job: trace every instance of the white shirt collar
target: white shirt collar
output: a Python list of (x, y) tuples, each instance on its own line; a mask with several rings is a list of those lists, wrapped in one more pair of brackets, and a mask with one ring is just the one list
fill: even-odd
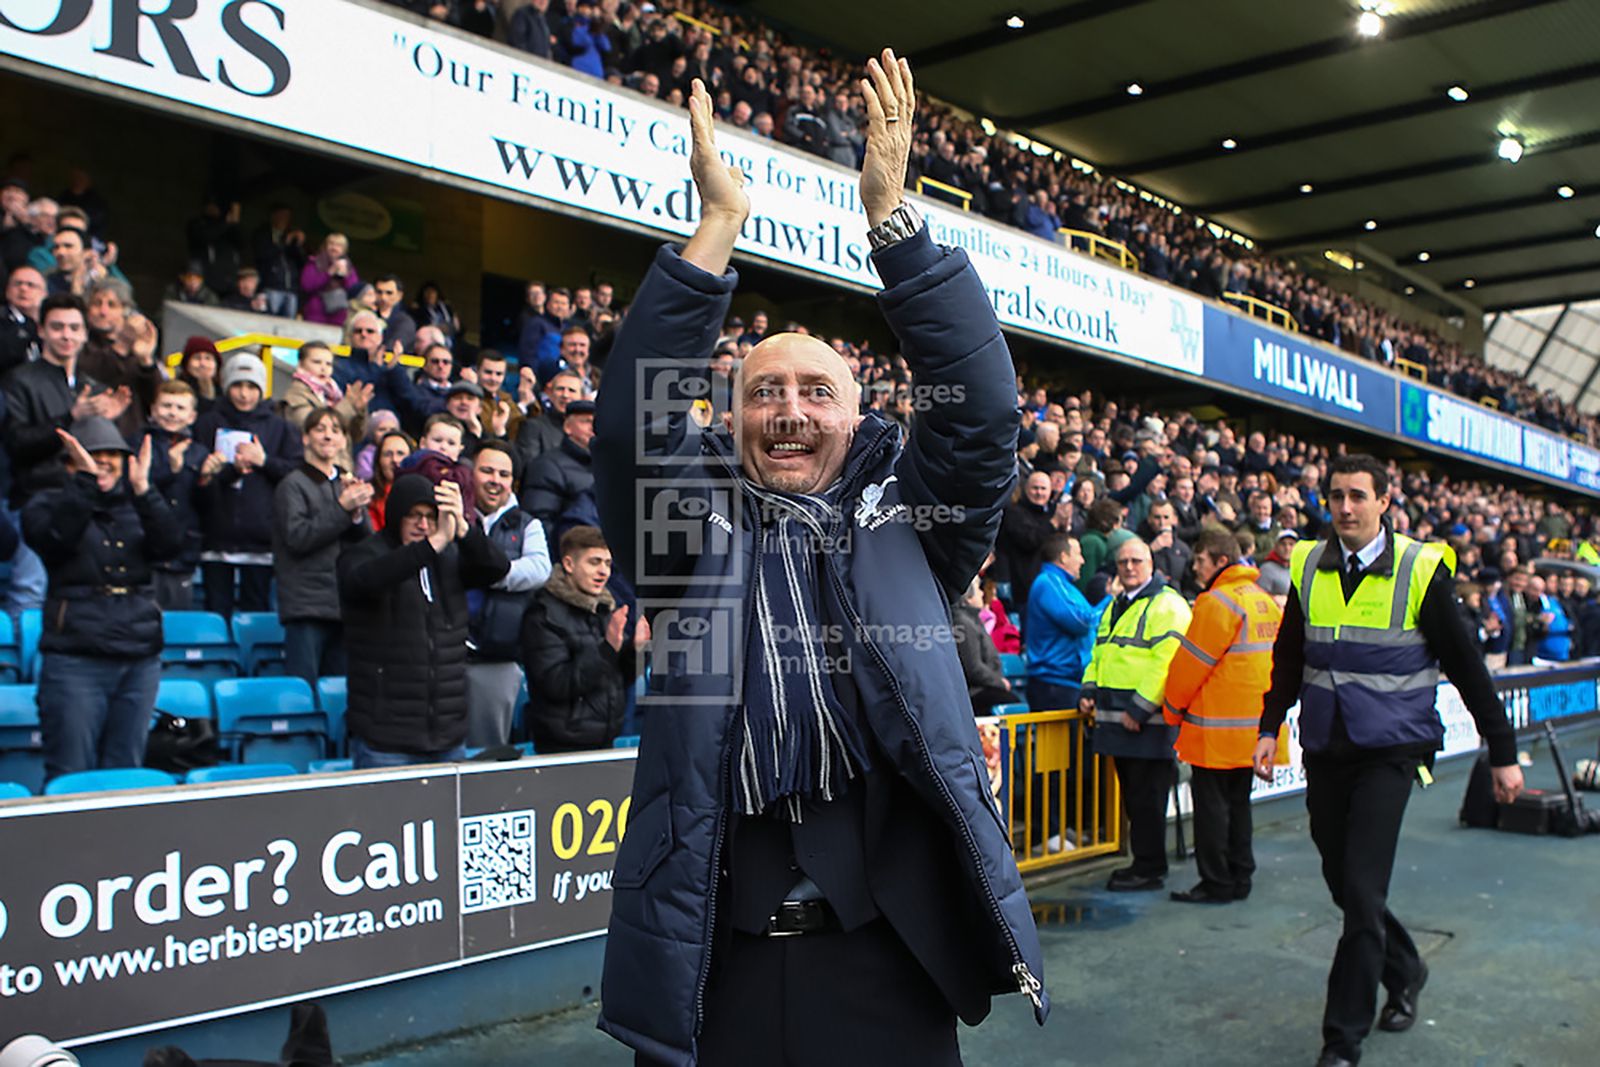
[[(1370, 568), (1384, 550), (1387, 533), (1384, 529), (1380, 528), (1378, 535), (1363, 547), (1354, 553), (1364, 570)], [(1340, 541), (1342, 563), (1347, 567), (1349, 558), (1352, 553)]]
[(482, 516), (481, 521), (482, 528), (486, 534), (491, 531), (498, 520), (518, 504), (517, 499), (513, 496), (508, 498), (507, 502), (494, 512)]

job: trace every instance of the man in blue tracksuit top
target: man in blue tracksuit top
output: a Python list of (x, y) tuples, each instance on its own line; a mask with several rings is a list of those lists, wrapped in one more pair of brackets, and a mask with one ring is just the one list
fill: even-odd
[(987, 557), (1014, 479), (1015, 373), (985, 291), (963, 252), (937, 247), (910, 206), (900, 204), (916, 106), (909, 66), (888, 52), (867, 66), (868, 140), (861, 184), (883, 311), (918, 382), (952, 399), (916, 415), (908, 441), (893, 421), (859, 410), (859, 389), (836, 352), (812, 338), (788, 333), (766, 338), (745, 358), (724, 423), (702, 430), (688, 415), (699, 390), (670, 383), (701, 383), (737, 281), (728, 260), (750, 210), (741, 175), (716, 157), (709, 98), (698, 80), (691, 98), (692, 170), (703, 206), (698, 229), (682, 250), (660, 250), (609, 356), (592, 451), (602, 529), (653, 628), (652, 667), (628, 827), (616, 860), (599, 1024), (653, 1066), (959, 1064), (955, 1019), (977, 1024), (998, 992), (1027, 993), (1041, 1023), (1047, 1011), (1037, 933), (999, 814), (992, 802), (946, 607)]
[(1084, 673), (1092, 655), (1100, 615), (1109, 597), (1092, 606), (1076, 586), (1084, 556), (1076, 538), (1061, 533), (1048, 536), (1041, 547), (1042, 567), (1029, 592), (1024, 628), (1028, 665), (1027, 701), (1031, 712), (1070, 709), (1077, 707)]

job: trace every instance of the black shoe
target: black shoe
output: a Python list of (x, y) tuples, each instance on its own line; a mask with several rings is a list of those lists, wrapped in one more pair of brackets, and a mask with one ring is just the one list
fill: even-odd
[(1426, 983), (1429, 975), (1426, 963), (1419, 960), (1421, 968), (1415, 980), (1399, 994), (1391, 994), (1381, 1012), (1377, 1025), (1379, 1029), (1388, 1032), (1403, 1032), (1411, 1028), (1416, 1020), (1418, 995)]
[(1330, 1049), (1324, 1049), (1316, 1063), (1316, 1067), (1355, 1067), (1359, 1062), (1359, 1056), (1355, 1059), (1350, 1059)]
[(1201, 884), (1188, 890), (1171, 892), (1170, 898), (1175, 901), (1184, 903), (1217, 905), (1230, 904), (1236, 899), (1231, 891), (1217, 892)]
[(1252, 886), (1248, 883), (1236, 884), (1233, 888), (1233, 899), (1237, 901), (1243, 901), (1248, 899), (1252, 890)]
[(1165, 880), (1163, 875), (1141, 875), (1133, 873), (1132, 868), (1122, 868), (1113, 872), (1106, 885), (1107, 890), (1119, 892), (1152, 891), (1164, 888)]

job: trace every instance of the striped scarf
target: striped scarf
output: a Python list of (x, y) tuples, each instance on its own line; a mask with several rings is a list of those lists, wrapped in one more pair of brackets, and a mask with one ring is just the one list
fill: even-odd
[(820, 613), (820, 547), (836, 540), (843, 516), (839, 503), (843, 490), (838, 484), (821, 496), (785, 493), (760, 487), (741, 477), (744, 498), (758, 518), (753, 596), (754, 638), (747, 652), (736, 787), (739, 811), (750, 816), (771, 810), (793, 822), (800, 822), (803, 800), (830, 800), (843, 793), (849, 780), (867, 767), (866, 749), (859, 725), (838, 701), (826, 662), (828, 621)]

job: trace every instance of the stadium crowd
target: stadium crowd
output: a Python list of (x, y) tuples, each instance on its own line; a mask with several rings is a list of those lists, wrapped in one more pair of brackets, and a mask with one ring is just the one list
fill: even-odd
[[(1117, 240), (1138, 258), (1141, 272), (1214, 299), (1239, 293), (1286, 310), (1302, 331), (1358, 357), (1393, 367), (1398, 359), (1417, 365), (1430, 383), (1551, 430), (1600, 444), (1600, 424), (1555, 396), (1487, 364), (1482, 357), (1383, 308), (1335, 289), (1289, 263), (1246, 248), (1198, 217), (1118, 183), (1114, 177), (1076, 167), (1059, 153), (1039, 154), (1016, 139), (924, 96), (907, 183), (926, 177), (960, 192), (930, 196), (967, 198), (969, 210), (1051, 241), (1061, 241), (1060, 229)], [(657, 5), (620, 0), (390, 0), (398, 5), (682, 107), (692, 79), (701, 78), (714, 94), (719, 118), (734, 126), (855, 169), (861, 161), (864, 119), (856, 65), (837, 55), (790, 41), (780, 32), (704, 0), (675, 0)]]

